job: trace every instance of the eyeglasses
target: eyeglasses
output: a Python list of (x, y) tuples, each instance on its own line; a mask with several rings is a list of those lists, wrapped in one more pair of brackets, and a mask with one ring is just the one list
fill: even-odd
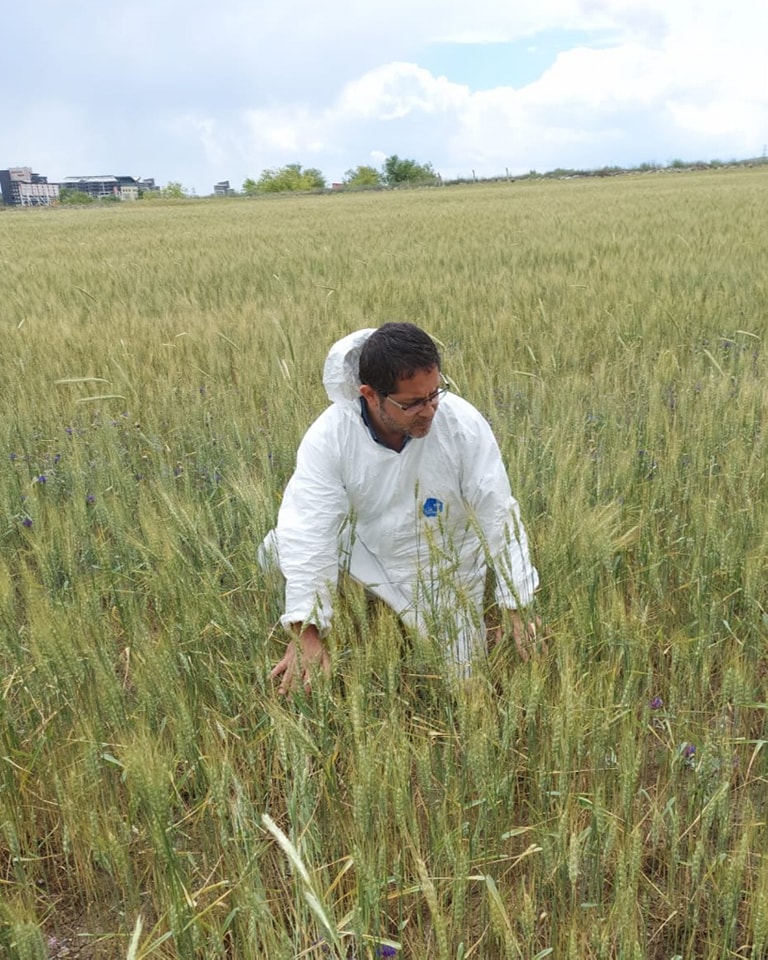
[(449, 389), (449, 384), (444, 380), (442, 385), (426, 397), (422, 399), (403, 404), (395, 400), (387, 394), (384, 394), (384, 398), (388, 400), (402, 411), (405, 415), (412, 416), (422, 410), (429, 404), (437, 405)]

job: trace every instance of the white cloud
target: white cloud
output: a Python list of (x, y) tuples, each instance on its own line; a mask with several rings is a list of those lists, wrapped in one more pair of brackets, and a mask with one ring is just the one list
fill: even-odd
[(666, 87), (667, 81), (662, 54), (636, 44), (627, 44), (620, 47), (599, 50), (579, 48), (560, 54), (551, 68), (521, 94), (528, 106), (573, 103), (598, 109), (607, 105), (620, 104), (625, 108), (635, 104), (647, 105), (654, 102)]
[(276, 165), (287, 162), (299, 162), (303, 153), (317, 154), (329, 149), (334, 123), (328, 111), (314, 111), (302, 104), (292, 104), (269, 109), (246, 111), (243, 115), (246, 136), (243, 145), (244, 150), (255, 158), (262, 156), (276, 158), (267, 165)]
[(395, 62), (377, 68), (345, 86), (335, 110), (349, 120), (364, 119), (390, 120), (404, 117), (413, 112), (433, 113), (459, 110), (470, 94), (465, 86), (452, 83), (445, 77), (435, 77), (428, 71), (412, 63)]
[[(748, 131), (760, 129), (760, 124), (764, 117), (765, 107), (740, 101), (720, 99), (711, 101), (702, 106), (674, 101), (668, 101), (667, 107), (675, 123), (683, 130), (689, 130), (698, 134), (708, 136), (733, 138), (734, 143), (741, 142), (750, 152)], [(758, 147), (759, 138), (752, 142), (752, 151)]]

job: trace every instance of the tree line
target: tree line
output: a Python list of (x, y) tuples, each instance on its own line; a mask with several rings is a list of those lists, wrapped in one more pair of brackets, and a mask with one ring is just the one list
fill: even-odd
[[(430, 163), (419, 163), (412, 159), (399, 158), (396, 154), (385, 159), (381, 169), (368, 165), (363, 165), (347, 170), (342, 181), (344, 186), (358, 188), (394, 187), (400, 185), (425, 185), (439, 182), (440, 178)], [(242, 193), (248, 196), (289, 191), (304, 191), (321, 190), (327, 187), (326, 179), (320, 170), (313, 168), (303, 168), (301, 164), (293, 163), (282, 167), (265, 169), (258, 179), (247, 178), (242, 185)]]
[[(430, 162), (422, 163), (394, 154), (386, 158), (380, 169), (367, 165), (360, 165), (345, 172), (342, 182), (345, 187), (356, 188), (375, 188), (396, 187), (402, 185), (429, 185), (441, 182), (441, 178)], [(258, 179), (246, 178), (242, 185), (241, 195), (254, 196), (272, 193), (326, 190), (328, 185), (325, 177), (319, 169), (311, 167), (304, 168), (300, 163), (292, 163), (278, 168), (270, 168), (263, 171)], [(184, 199), (189, 195), (182, 184), (172, 180), (165, 187), (149, 191), (140, 191), (139, 196), (143, 199)], [(75, 188), (61, 188), (59, 202), (63, 204), (89, 204), (95, 201), (119, 201), (119, 196), (108, 196), (96, 198)]]

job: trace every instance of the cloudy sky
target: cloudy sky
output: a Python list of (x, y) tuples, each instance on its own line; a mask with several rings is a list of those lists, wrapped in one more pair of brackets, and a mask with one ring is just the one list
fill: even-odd
[(215, 182), (228, 178), (235, 189), (265, 169), (295, 162), (320, 169), (331, 183), (359, 164), (378, 166), (391, 154), (430, 163), (446, 178), (616, 165), (667, 164), (674, 160), (745, 159), (768, 151), (768, 0), (380, 0), (343, 0), (323, 6), (315, 0), (140, 0), (114, 6), (101, 0), (40, 0), (5, 17), (6, 34), (0, 59), (3, 111), (0, 127), (0, 167), (30, 166), (53, 182), (70, 175), (119, 174), (154, 178), (161, 186), (173, 180), (200, 194), (211, 193)]

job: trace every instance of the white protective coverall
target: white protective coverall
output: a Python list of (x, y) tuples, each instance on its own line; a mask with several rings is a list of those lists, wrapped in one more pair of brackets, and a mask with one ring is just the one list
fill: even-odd
[(426, 437), (410, 439), (399, 453), (375, 441), (361, 414), (358, 367), (361, 346), (373, 330), (368, 328), (346, 336), (332, 347), (325, 363), (323, 381), (332, 405), (311, 425), (298, 448), (296, 468), (285, 490), (276, 528), (262, 543), (261, 560), (273, 553), (286, 580), (283, 625), (312, 622), (324, 636), (330, 627), (333, 594), (342, 569), (394, 609), (406, 625), (444, 641), (456, 665), (466, 665), (474, 652), (485, 647), (485, 628), (482, 609), (488, 557), (496, 572), (496, 600), (501, 607), (513, 609), (530, 604), (539, 578), (530, 560), (527, 539), (496, 441), (487, 421), (471, 404), (450, 392), (442, 398)]

